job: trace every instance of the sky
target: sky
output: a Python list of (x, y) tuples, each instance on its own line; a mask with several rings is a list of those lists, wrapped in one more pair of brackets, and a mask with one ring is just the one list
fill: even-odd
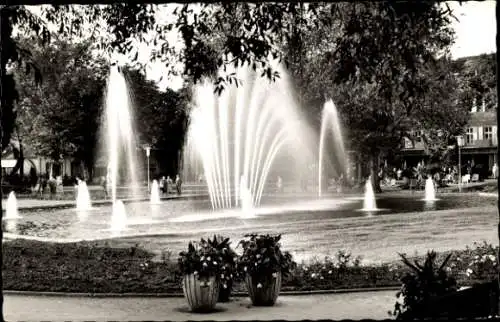
[(456, 34), (455, 44), (451, 47), (451, 53), (453, 58), (457, 58), (478, 55), (484, 53), (491, 53), (496, 51), (496, 32), (495, 1), (490, 0), (481, 2), (477, 1), (469, 1), (461, 5), (457, 2), (453, 1), (448, 2), (450, 8), (454, 11), (454, 15), (461, 21), (458, 22), (454, 21), (453, 24)]

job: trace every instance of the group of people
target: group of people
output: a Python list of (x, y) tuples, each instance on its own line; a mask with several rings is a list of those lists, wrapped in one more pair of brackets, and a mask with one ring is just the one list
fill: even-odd
[(165, 175), (160, 179), (159, 184), (160, 189), (163, 194), (167, 194), (171, 191), (170, 189), (174, 184), (175, 186), (176, 191), (179, 196), (182, 192), (182, 181), (179, 175), (180, 174), (177, 174), (175, 179), (175, 183), (168, 175), (165, 179)]
[[(167, 177), (163, 176), (162, 177), (159, 182), (159, 186), (160, 190), (163, 194), (168, 194), (170, 191), (174, 191), (169, 188), (175, 185), (176, 192), (180, 195), (182, 192), (182, 181), (180, 177), (181, 176), (177, 174), (175, 179), (175, 183), (168, 175)], [(106, 198), (108, 198), (108, 184), (110, 181), (107, 177), (103, 176), (102, 178), (101, 176), (101, 187), (103, 188), (105, 195)]]

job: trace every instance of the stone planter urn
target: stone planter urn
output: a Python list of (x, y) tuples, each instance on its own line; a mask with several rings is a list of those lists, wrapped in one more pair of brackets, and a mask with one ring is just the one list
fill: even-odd
[(222, 302), (222, 303), (226, 302), (230, 302), (229, 301), (231, 294), (233, 281), (231, 280), (227, 282), (227, 286), (225, 289), (221, 284), (220, 287), (218, 299), (218, 302)]
[(218, 281), (215, 276), (198, 279), (198, 275), (190, 274), (184, 276), (182, 284), (183, 286), (183, 291), (184, 295), (187, 300), (190, 307), (193, 312), (209, 312), (213, 311), (217, 302), (219, 295), (219, 290), (220, 286)]
[(256, 306), (273, 306), (275, 303), (280, 291), (282, 282), (282, 277), (281, 272), (277, 272), (269, 276), (256, 278), (248, 274), (245, 279), (247, 289), (253, 305)]

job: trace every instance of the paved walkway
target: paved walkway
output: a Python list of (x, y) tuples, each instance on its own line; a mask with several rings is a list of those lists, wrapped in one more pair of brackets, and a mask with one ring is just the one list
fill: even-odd
[(275, 306), (271, 307), (252, 307), (249, 298), (239, 297), (228, 303), (221, 303), (217, 305), (216, 312), (208, 314), (196, 314), (189, 311), (187, 301), (183, 298), (133, 297), (106, 297), (102, 298), (88, 297), (34, 296), (4, 294), (4, 317), (6, 321), (30, 320), (35, 321), (83, 321), (107, 321), (182, 320), (214, 320), (219, 321), (242, 320), (273, 320), (332, 319), (336, 320), (345, 319), (386, 319), (391, 317), (386, 313), (394, 308), (396, 291), (376, 291), (372, 292), (345, 293), (341, 294), (285, 296), (280, 296)]

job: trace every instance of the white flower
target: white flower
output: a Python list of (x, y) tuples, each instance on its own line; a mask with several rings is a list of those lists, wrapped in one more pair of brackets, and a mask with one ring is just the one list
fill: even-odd
[(258, 259), (262, 256), (259, 254), (257, 254), (256, 257)]
[(330, 270), (329, 269), (328, 274), (332, 274), (332, 270)]
[(320, 279), (323, 280), (325, 278), (322, 276), (320, 276)]
[(259, 264), (255, 263), (255, 267), (256, 266)]
[(489, 255), (489, 259), (494, 262), (496, 259), (497, 258), (493, 255)]
[(258, 283), (257, 286), (257, 288), (262, 288), (262, 284), (260, 283)]
[(471, 270), (469, 267), (466, 271), (467, 276), (470, 276), (473, 272), (472, 268)]
[(224, 274), (221, 274), (221, 278), (224, 278)]
[(213, 265), (217, 265), (217, 262), (215, 261), (213, 261)]
[(247, 267), (245, 265), (244, 269), (245, 273), (247, 271)]
[(204, 287), (205, 285), (206, 287), (206, 282), (205, 281), (201, 281), (200, 284), (200, 286)]
[(206, 262), (204, 262), (203, 265), (205, 267), (207, 267), (208, 266)]
[(480, 258), (480, 256), (479, 255), (475, 255), (475, 257), (474, 257), (476, 260)]
[(277, 273), (275, 272), (271, 274), (273, 275), (272, 276), (273, 278), (277, 278)]
[(209, 281), (207, 282), (206, 283), (207, 286), (211, 285), (211, 282)]
[(198, 275), (198, 272), (196, 271), (193, 272), (194, 275)]
[(316, 273), (312, 273), (311, 276), (313, 278), (317, 277), (316, 276)]
[(207, 261), (210, 261), (211, 259), (209, 255), (207, 258)]
[(205, 257), (203, 256), (201, 256), (200, 261), (206, 260), (205, 259)]
[(227, 284), (223, 284), (223, 288), (226, 289), (227, 288)]

